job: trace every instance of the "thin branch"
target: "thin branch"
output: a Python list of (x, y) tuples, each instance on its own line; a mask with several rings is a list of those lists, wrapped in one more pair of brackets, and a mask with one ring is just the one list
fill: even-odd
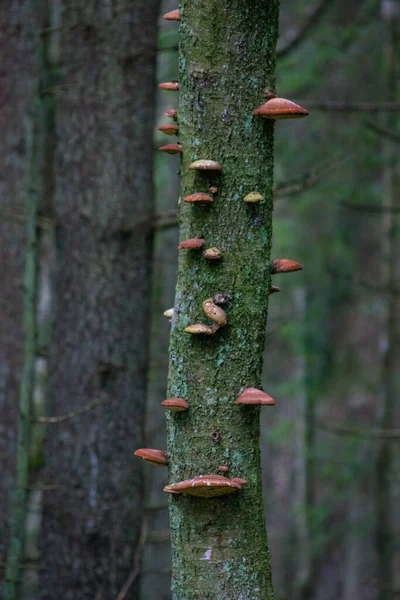
[(396, 214), (400, 213), (400, 208), (393, 208), (386, 206), (377, 205), (361, 204), (350, 203), (346, 202), (342, 202), (341, 205), (346, 208), (357, 211), (367, 213), (374, 213), (372, 214), (381, 213), (385, 213)]
[(369, 121), (365, 123), (366, 128), (372, 131), (378, 135), (383, 136), (398, 144), (400, 143), (400, 136), (397, 134), (387, 129), (377, 125)]
[(331, 0), (321, 0), (317, 5), (310, 10), (307, 18), (294, 34), (287, 36), (286, 40), (284, 39), (282, 45), (278, 46), (277, 53), (277, 58), (282, 58), (299, 46), (303, 42), (307, 35), (318, 22), (327, 8), (332, 4)]
[(345, 113), (356, 112), (400, 112), (400, 102), (383, 102), (379, 103), (361, 102), (322, 101), (305, 100), (304, 102), (307, 108), (327, 112), (341, 112)]
[(104, 397), (103, 399), (101, 398), (93, 400), (81, 408), (75, 411), (72, 411), (66, 414), (60, 416), (50, 417), (39, 417), (30, 420), (36, 423), (50, 424), (61, 423), (82, 415), (91, 410), (95, 407), (103, 403), (105, 401)]
[(387, 430), (383, 429), (363, 428), (332, 423), (334, 424), (328, 424), (320, 420), (317, 426), (320, 429), (336, 435), (346, 435), (360, 437), (365, 437), (379, 439), (387, 439), (400, 440), (400, 429), (389, 429)]
[(144, 547), (146, 541), (148, 528), (146, 518), (142, 523), (140, 534), (136, 550), (133, 559), (133, 567), (131, 572), (118, 595), (117, 594), (116, 600), (125, 600), (128, 592), (138, 576), (140, 572), (140, 565), (141, 557)]
[(178, 217), (178, 212), (175, 208), (170, 210), (156, 214), (155, 217), (153, 226), (154, 230), (159, 231), (164, 229), (173, 227), (178, 226), (177, 215)]

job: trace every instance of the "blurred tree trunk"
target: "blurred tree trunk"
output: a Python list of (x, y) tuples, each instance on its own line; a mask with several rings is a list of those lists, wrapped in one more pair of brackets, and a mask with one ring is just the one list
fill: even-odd
[[(224, 252), (221, 264), (209, 265), (198, 252), (181, 251), (170, 349), (169, 396), (186, 398), (190, 404), (188, 413), (168, 416), (168, 449), (170, 460), (169, 478), (171, 483), (201, 474), (218, 473), (218, 465), (229, 465), (229, 476), (245, 478), (248, 483), (238, 493), (215, 499), (170, 497), (170, 515), (172, 535), (173, 574), (172, 590), (174, 600), (227, 599), (264, 600), (273, 598), (261, 489), (259, 442), (259, 409), (235, 406), (235, 401), (243, 388), (260, 386), (270, 279), (273, 148), (273, 123), (252, 117), (252, 111), (264, 101), (264, 89), (273, 86), (279, 3), (258, 0), (254, 3), (202, 0), (194, 4), (188, 0), (181, 3), (179, 128), (183, 148), (181, 196), (208, 190), (211, 181), (218, 189), (213, 206), (201, 208), (181, 203), (181, 239), (203, 236), (208, 246), (216, 246)], [(209, 322), (202, 311), (202, 302), (217, 292), (229, 293), (232, 299), (227, 309), (228, 326), (213, 336), (193, 337), (184, 332), (185, 326), (198, 322)], [(198, 174), (188, 169), (190, 162), (202, 158), (218, 161), (223, 166), (221, 175)], [(266, 197), (263, 203), (250, 207), (242, 198), (250, 191), (258, 191)]]
[(23, 284), (26, 243), (26, 202), (29, 173), (30, 138), (33, 101), (37, 87), (37, 79), (34, 28), (35, 24), (29, 2), (16, 2), (5, 0), (0, 3), (0, 50), (1, 56), (0, 83), (0, 213), (0, 377), (0, 564), (0, 582), (3, 582), (6, 545), (9, 539), (10, 503), (15, 482), (15, 460), (17, 436), (18, 399), (23, 361), (24, 338), (23, 333)]
[[(41, 599), (107, 599), (116, 597), (131, 572), (143, 517), (142, 478), (141, 465), (131, 463), (131, 450), (142, 443), (145, 411), (148, 327), (149, 323), (152, 198), (152, 135), (155, 95), (156, 24), (159, 0), (139, 0), (135, 3), (103, 1), (95, 7), (75, 0), (63, 4), (61, 57), (64, 76), (60, 83), (57, 125), (58, 139), (55, 205), (57, 261), (55, 324), (51, 349), (49, 411), (53, 415), (78, 411), (96, 399), (104, 401), (86, 414), (57, 425), (50, 425), (42, 483), (53, 487), (45, 492), (41, 541)], [(125, 598), (136, 598), (138, 583), (134, 581)]]
[[(395, 211), (399, 209), (400, 205), (398, 198), (399, 181), (398, 172), (398, 150), (389, 139), (383, 139), (383, 206), (385, 210), (383, 228), (383, 271), (387, 302), (386, 311), (386, 335), (382, 377), (383, 406), (381, 422), (382, 429), (389, 429), (396, 426), (396, 421), (400, 414), (399, 405), (400, 392), (399, 379), (399, 358), (398, 347), (400, 331), (398, 312), (400, 307), (397, 292), (400, 272), (398, 268), (399, 244), (399, 218)], [(378, 562), (378, 600), (390, 600), (396, 593), (395, 556), (398, 556), (395, 526), (398, 500), (394, 494), (395, 479), (399, 477), (396, 470), (395, 451), (397, 444), (387, 438), (381, 444), (377, 459), (377, 492), (376, 504), (377, 516), (376, 547)], [(396, 0), (381, 0), (381, 10), (385, 33), (383, 50), (384, 62), (384, 89), (386, 93), (385, 100), (392, 101), (397, 100), (398, 78), (398, 66), (400, 10), (400, 3)], [(387, 115), (384, 124), (386, 129), (392, 132), (397, 131), (397, 115)]]

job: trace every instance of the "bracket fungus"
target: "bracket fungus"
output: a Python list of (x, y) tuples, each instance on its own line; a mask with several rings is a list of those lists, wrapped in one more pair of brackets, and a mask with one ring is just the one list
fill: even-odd
[(209, 319), (213, 321), (214, 323), (220, 327), (225, 327), (227, 324), (227, 320), (225, 311), (219, 306), (215, 304), (213, 298), (209, 298), (203, 301), (202, 306), (203, 310)]
[(229, 467), (226, 465), (220, 465), (218, 468), (218, 470), (222, 473), (227, 473), (229, 471)]
[(195, 193), (184, 197), (184, 201), (188, 203), (203, 205), (206, 205), (211, 203), (214, 201), (212, 196), (208, 194), (204, 193)]
[(272, 263), (272, 267), (271, 274), (275, 274), (291, 272), (302, 270), (303, 268), (298, 262), (288, 259), (275, 259)]
[(217, 162), (212, 160), (206, 159), (200, 159), (193, 162), (189, 165), (189, 169), (195, 170), (206, 171), (220, 171), (222, 170), (222, 166)]
[(230, 481), (238, 483), (240, 486), (245, 485), (247, 484), (247, 480), (241, 478), (235, 477), (230, 479), (232, 480)]
[(290, 119), (306, 117), (309, 113), (306, 109), (291, 101), (283, 98), (272, 98), (253, 111), (253, 114), (269, 119)]
[(163, 316), (165, 316), (167, 318), (172, 319), (174, 311), (173, 307), (163, 312)]
[(219, 327), (218, 325), (214, 324), (210, 326), (203, 324), (194, 324), (185, 328), (184, 332), (194, 335), (213, 335), (218, 331)]
[(164, 14), (162, 18), (166, 20), (173, 21), (180, 21), (181, 19), (180, 15), (180, 11), (179, 9), (175, 9)]
[(277, 293), (281, 291), (281, 290), (278, 286), (272, 285), (270, 287), (270, 294)]
[(158, 87), (161, 89), (169, 91), (178, 91), (179, 89), (179, 83), (177, 80), (173, 80), (170, 82), (165, 82), (158, 84)]
[(207, 498), (212, 497), (220, 496), (239, 491), (241, 487), (240, 483), (227, 478), (221, 475), (209, 474), (211, 475), (200, 475), (194, 478), (171, 484), (164, 487), (164, 492), (175, 494), (183, 494)]
[(178, 244), (178, 249), (201, 249), (205, 244), (205, 240), (201, 238), (194, 238), (190, 239), (184, 240)]
[(237, 399), (235, 404), (240, 405), (275, 405), (275, 400), (264, 392), (256, 388), (245, 388)]
[(203, 257), (208, 260), (213, 262), (216, 261), (220, 260), (222, 257), (222, 252), (217, 248), (214, 247), (206, 249), (203, 253)]
[(254, 203), (262, 201), (265, 198), (260, 193), (256, 192), (249, 192), (243, 199), (244, 201), (248, 203)]
[(178, 125), (174, 124), (169, 124), (167, 125), (159, 125), (157, 129), (163, 133), (167, 135), (177, 135), (179, 131)]
[(179, 144), (172, 143), (174, 144), (169, 144), (159, 147), (159, 150), (170, 154), (177, 154), (182, 152), (182, 146)]
[(174, 120), (177, 120), (177, 111), (174, 109), (169, 109), (164, 112), (164, 115)]
[(153, 464), (160, 466), (168, 466), (168, 461), (166, 452), (160, 450), (154, 449), (143, 448), (135, 451), (134, 455), (139, 457)]
[(165, 400), (160, 404), (160, 405), (169, 410), (173, 412), (182, 412), (188, 410), (189, 406), (186, 400), (185, 400), (181, 398), (169, 398)]

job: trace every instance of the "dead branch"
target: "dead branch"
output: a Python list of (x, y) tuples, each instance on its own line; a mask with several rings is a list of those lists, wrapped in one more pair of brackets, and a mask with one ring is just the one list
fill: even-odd
[(391, 140), (396, 143), (400, 143), (400, 136), (397, 134), (387, 129), (377, 125), (369, 121), (365, 123), (366, 128), (372, 131), (378, 135), (385, 137)]
[(387, 213), (396, 214), (400, 213), (400, 208), (394, 208), (387, 206), (376, 205), (362, 204), (357, 204), (345, 202), (342, 202), (341, 205), (348, 209), (366, 213), (374, 213), (372, 214), (381, 213)]
[(146, 518), (142, 523), (140, 534), (136, 550), (133, 559), (133, 563), (132, 570), (121, 590), (117, 595), (116, 600), (125, 600), (127, 594), (129, 590), (135, 581), (138, 576), (140, 572), (140, 565), (141, 557), (146, 540), (148, 528)]
[(277, 51), (277, 58), (282, 58), (284, 57), (296, 48), (303, 42), (307, 35), (317, 24), (327, 7), (333, 3), (329, 0), (321, 0), (318, 4), (309, 10), (307, 18), (301, 26), (291, 35), (287, 36), (287, 38), (283, 40), (283, 44), (279, 45)]
[(387, 430), (383, 429), (363, 428), (333, 423), (334, 424), (328, 424), (320, 420), (316, 426), (320, 429), (336, 435), (341, 435), (379, 439), (387, 439), (400, 440), (400, 429), (391, 429)]
[(52, 424), (61, 423), (82, 415), (91, 410), (95, 407), (103, 403), (105, 400), (104, 398), (101, 398), (93, 400), (81, 408), (75, 411), (70, 412), (60, 416), (48, 417), (39, 417), (31, 419), (32, 422), (37, 423), (48, 424)]
[(304, 100), (305, 107), (315, 110), (326, 112), (340, 112), (344, 113), (359, 112), (400, 112), (400, 102), (383, 102), (379, 103), (361, 102), (322, 101)]

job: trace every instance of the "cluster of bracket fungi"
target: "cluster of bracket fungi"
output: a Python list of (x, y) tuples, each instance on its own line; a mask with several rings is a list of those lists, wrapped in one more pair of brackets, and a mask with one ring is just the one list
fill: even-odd
[[(217, 470), (222, 474), (213, 474), (199, 475), (192, 478), (165, 486), (164, 492), (177, 495), (183, 494), (204, 497), (215, 497), (239, 491), (247, 483), (244, 479), (226, 477), (230, 467), (226, 465), (220, 465)], [(226, 313), (222, 307), (230, 298), (222, 294), (217, 294), (212, 298), (208, 298), (202, 302), (203, 311), (213, 324), (209, 325), (198, 323), (186, 327), (185, 332), (194, 335), (213, 335), (222, 327), (227, 325)], [(278, 98), (268, 91), (265, 103), (253, 111), (254, 115), (268, 119), (289, 119), (305, 117), (309, 114), (307, 110), (293, 102), (283, 98)], [(236, 400), (235, 405), (274, 405), (275, 401), (267, 393), (255, 388), (245, 388)], [(136, 451), (135, 455), (155, 465), (168, 466), (168, 458), (166, 452), (160, 450), (143, 448)], [(184, 197), (184, 201), (195, 206), (206, 206), (214, 203), (214, 196), (218, 190), (215, 186), (209, 186), (209, 193), (195, 193)], [(277, 259), (271, 262), (271, 274), (285, 273), (301, 270), (302, 266), (298, 262), (288, 259)], [(223, 167), (217, 162), (209, 159), (199, 159), (190, 164), (188, 168), (206, 172), (219, 172)], [(178, 135), (179, 131), (177, 110), (169, 109), (164, 114), (173, 120), (173, 124), (160, 125), (157, 129), (167, 135)], [(160, 403), (167, 411), (182, 412), (190, 409), (188, 402), (181, 398), (169, 398)], [(204, 238), (192, 238), (180, 242), (178, 249), (192, 251), (203, 249), (206, 244)], [(204, 249), (202, 256), (211, 263), (222, 259), (222, 252), (216, 246)], [(171, 154), (182, 153), (182, 145), (177, 142), (160, 146), (159, 150)], [(251, 191), (242, 198), (245, 203), (260, 203), (264, 198), (258, 191)], [(179, 91), (179, 82), (175, 80), (159, 84), (160, 89), (171, 91)], [(180, 10), (176, 9), (165, 14), (162, 18), (172, 21), (181, 21)], [(167, 318), (173, 318), (173, 308), (163, 312)], [(270, 286), (270, 294), (280, 291), (280, 287)]]

